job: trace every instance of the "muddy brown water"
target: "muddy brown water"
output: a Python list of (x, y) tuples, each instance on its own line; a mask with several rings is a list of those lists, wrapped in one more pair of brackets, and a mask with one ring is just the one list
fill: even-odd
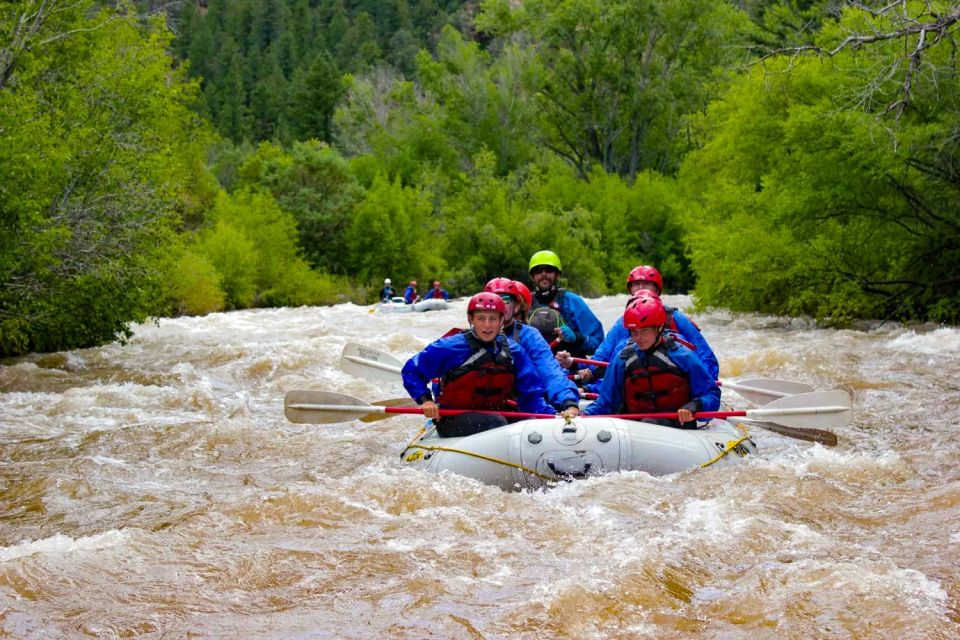
[[(294, 425), (283, 419), (283, 394), (294, 388), (326, 388), (371, 401), (405, 395), (399, 383), (377, 383), (347, 375), (337, 366), (344, 343), (360, 342), (406, 358), (453, 326), (465, 326), (465, 300), (456, 300), (447, 311), (388, 315), (355, 305), (236, 312), (138, 325), (130, 344), (19, 358), (0, 366), (0, 638), (462, 638), (466, 639), (615, 638), (960, 638), (960, 438), (960, 330), (885, 324), (859, 330), (824, 329), (804, 320), (713, 312), (693, 315), (718, 354), (724, 378), (768, 377), (804, 381), (822, 390), (844, 388), (855, 398), (854, 421), (836, 430), (841, 446), (828, 448), (753, 429), (761, 454), (733, 467), (696, 470), (666, 477), (621, 472), (534, 492), (509, 493), (457, 476), (437, 476), (404, 467), (398, 455), (422, 422), (412, 415), (368, 423)], [(624, 306), (624, 295), (588, 301), (608, 328)], [(746, 402), (724, 391), (724, 401), (741, 408)]]

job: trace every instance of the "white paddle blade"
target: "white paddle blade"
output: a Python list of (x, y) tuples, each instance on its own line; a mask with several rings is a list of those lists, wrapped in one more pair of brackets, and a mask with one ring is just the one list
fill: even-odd
[(722, 388), (726, 388), (734, 391), (739, 395), (751, 402), (762, 405), (777, 399), (793, 395), (814, 392), (814, 387), (805, 383), (776, 379), (757, 378), (735, 381), (722, 380)]
[(747, 410), (747, 417), (763, 419), (783, 425), (801, 428), (807, 427), (824, 428), (839, 427), (848, 424), (852, 416), (852, 406), (849, 394), (841, 390), (834, 390), (797, 394), (776, 400), (759, 409)]
[(294, 390), (287, 393), (284, 400), (284, 412), (287, 419), (293, 423), (304, 424), (318, 424), (350, 422), (356, 420), (362, 415), (377, 411), (383, 411), (383, 407), (376, 407), (359, 399), (349, 395), (319, 390)]
[(355, 376), (373, 381), (388, 382), (396, 382), (400, 380), (400, 373), (403, 363), (389, 353), (370, 347), (363, 346), (355, 343), (348, 343), (344, 347), (341, 357), (340, 366), (346, 372)]

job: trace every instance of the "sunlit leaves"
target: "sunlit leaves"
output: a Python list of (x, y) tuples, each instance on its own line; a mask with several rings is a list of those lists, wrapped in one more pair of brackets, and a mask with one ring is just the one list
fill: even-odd
[[(188, 107), (195, 89), (172, 64), (167, 53), (171, 37), (158, 19), (143, 23), (138, 17), (105, 9), (98, 12), (92, 2), (15, 3), (4, 10), (11, 33), (21, 17), (29, 14), (36, 19), (23, 22), (35, 27), (0, 45), (7, 64), (0, 92), (0, 183), (0, 203), (5, 227), (0, 246), (0, 323), (6, 324), (1, 352), (91, 345), (128, 335), (127, 323), (163, 310), (159, 264), (177, 223), (178, 202), (206, 138), (203, 128)], [(11, 327), (27, 327), (24, 334), (12, 337)]]

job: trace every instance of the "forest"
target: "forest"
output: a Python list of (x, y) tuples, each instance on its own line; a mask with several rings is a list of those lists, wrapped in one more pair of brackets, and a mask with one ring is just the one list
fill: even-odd
[(491, 277), (526, 278), (527, 258), (539, 249), (554, 249), (564, 261), (563, 284), (589, 297), (622, 292), (629, 268), (644, 263), (659, 267), (668, 292), (690, 292), (697, 307), (808, 317), (835, 327), (866, 319), (960, 324), (960, 88), (958, 84), (958, 4), (942, 1), (740, 0), (206, 0), (160, 1), (14, 0), (0, 9), (0, 357), (86, 347), (130, 338), (132, 321), (258, 307), (374, 302), (381, 281), (440, 280), (453, 295), (472, 295)]

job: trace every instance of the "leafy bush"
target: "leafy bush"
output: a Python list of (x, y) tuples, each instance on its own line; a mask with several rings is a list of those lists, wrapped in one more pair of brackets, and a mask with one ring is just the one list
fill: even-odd
[(203, 315), (224, 309), (226, 302), (226, 295), (220, 285), (222, 279), (216, 268), (206, 256), (193, 250), (184, 250), (172, 266), (168, 278), (168, 288), (172, 303), (172, 308), (175, 315)]

